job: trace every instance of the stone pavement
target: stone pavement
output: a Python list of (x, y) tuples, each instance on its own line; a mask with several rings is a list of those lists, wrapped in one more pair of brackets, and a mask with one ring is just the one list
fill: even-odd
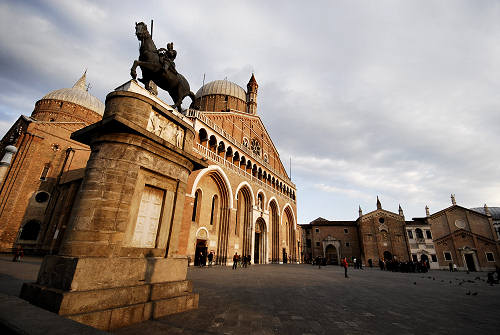
[(200, 293), (199, 310), (170, 316), (121, 329), (115, 332), (120, 335), (137, 334), (342, 334), (493, 334), (500, 332), (500, 285), (490, 286), (485, 283), (486, 273), (453, 273), (435, 270), (426, 274), (409, 274), (386, 272), (376, 269), (356, 270), (349, 268), (350, 278), (344, 278), (343, 269), (336, 266), (318, 268), (311, 265), (255, 265), (245, 269), (231, 270), (231, 268), (190, 268), (187, 277), (193, 281), (195, 291)]
[[(200, 293), (199, 309), (146, 322), (117, 330), (118, 334), (298, 334), (496, 334), (500, 328), (500, 285), (490, 286), (485, 283), (486, 273), (452, 273), (445, 271), (432, 271), (426, 274), (409, 274), (386, 272), (376, 269), (356, 270), (349, 268), (350, 278), (345, 279), (341, 267), (331, 266), (319, 268), (309, 265), (254, 265), (249, 268), (233, 270), (229, 267), (189, 268), (188, 276), (193, 282), (195, 290)], [(0, 292), (12, 295), (18, 295), (22, 282), (35, 280), (42, 259), (26, 257), (22, 263), (12, 263), (9, 256), (0, 256)]]

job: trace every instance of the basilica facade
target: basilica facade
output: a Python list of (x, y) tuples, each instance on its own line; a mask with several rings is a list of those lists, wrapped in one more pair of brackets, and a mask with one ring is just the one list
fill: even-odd
[[(188, 109), (181, 118), (195, 128), (197, 135), (193, 145), (193, 152), (207, 162), (208, 167), (194, 172), (189, 177), (184, 203), (184, 211), (179, 250), (193, 264), (205, 264), (208, 253), (212, 253), (216, 264), (231, 264), (234, 253), (251, 257), (253, 263), (294, 262), (299, 260), (299, 235), (297, 227), (296, 187), (287, 174), (278, 153), (257, 112), (258, 85), (253, 74), (245, 89), (227, 80), (218, 80), (205, 84), (196, 94), (195, 109)], [(87, 91), (85, 74), (72, 87), (51, 92), (38, 101), (30, 117), (21, 116), (2, 139), (3, 159), (0, 189), (0, 247), (2, 251), (10, 251), (22, 245), (27, 252), (47, 254), (58, 253), (75, 198), (80, 189), (84, 169), (90, 154), (89, 147), (70, 138), (72, 133), (102, 119), (104, 104)]]

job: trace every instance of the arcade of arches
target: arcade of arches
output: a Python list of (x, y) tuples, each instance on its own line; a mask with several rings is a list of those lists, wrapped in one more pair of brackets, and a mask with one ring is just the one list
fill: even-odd
[(296, 208), (294, 203), (289, 203), (285, 198), (262, 189), (217, 167), (213, 165), (206, 169), (190, 175), (185, 204), (185, 214), (183, 220), (183, 225), (190, 234), (186, 238), (187, 243), (178, 252), (187, 254), (191, 263), (196, 265), (207, 264), (207, 254), (213, 253), (213, 264), (232, 265), (232, 257), (236, 252), (241, 256), (250, 256), (252, 263), (258, 264), (295, 262), (299, 261), (298, 248), (299, 244), (296, 220)]

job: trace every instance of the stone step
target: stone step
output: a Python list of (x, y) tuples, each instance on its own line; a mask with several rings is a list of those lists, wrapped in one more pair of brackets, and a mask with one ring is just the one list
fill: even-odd
[(183, 296), (192, 292), (192, 283), (187, 280), (179, 281), (150, 284), (84, 291), (65, 291), (33, 283), (25, 283), (22, 288), (20, 297), (38, 306), (60, 315), (71, 315), (122, 307), (128, 305), (134, 305), (162, 299), (166, 299)]

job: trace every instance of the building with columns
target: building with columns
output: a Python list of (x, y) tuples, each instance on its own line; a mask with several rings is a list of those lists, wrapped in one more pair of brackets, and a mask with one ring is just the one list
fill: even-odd
[[(227, 80), (218, 80), (208, 83), (198, 90), (194, 104), (198, 109), (188, 109), (182, 118), (196, 129), (197, 134), (192, 152), (208, 162), (208, 168), (193, 172), (188, 179), (179, 251), (197, 264), (206, 262), (207, 253), (214, 252), (216, 264), (231, 264), (234, 253), (251, 256), (253, 263), (287, 262), (299, 260), (299, 236), (297, 229), (296, 187), (286, 172), (278, 152), (258, 114), (257, 105), (258, 85), (253, 73), (245, 89)], [(3, 181), (0, 186), (0, 246), (2, 251), (10, 251), (21, 245), (28, 251), (52, 255), (58, 252), (75, 197), (79, 191), (84, 169), (90, 154), (89, 147), (70, 138), (72, 132), (103, 119), (104, 104), (88, 92), (85, 73), (73, 87), (51, 92), (38, 101), (30, 117), (21, 116), (1, 140), (2, 155), (6, 157), (0, 168)], [(145, 95), (151, 94), (136, 85), (134, 89)], [(156, 96), (149, 97), (166, 107)]]

